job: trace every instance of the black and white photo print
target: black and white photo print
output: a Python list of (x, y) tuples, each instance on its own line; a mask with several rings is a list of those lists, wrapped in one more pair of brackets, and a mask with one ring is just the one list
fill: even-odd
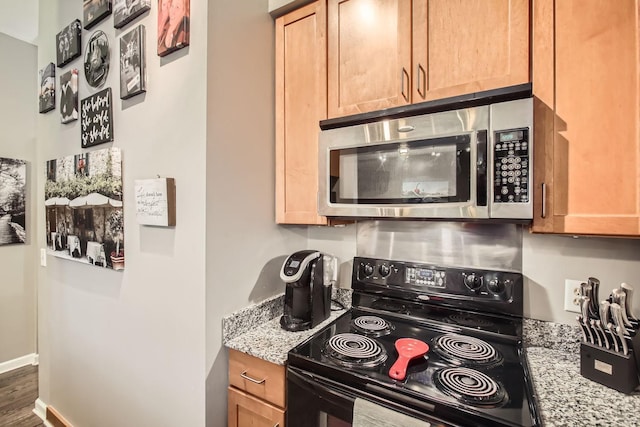
[(39, 97), (39, 113), (45, 113), (54, 109), (55, 107), (55, 65), (52, 62), (43, 69), (39, 71), (40, 82)]
[(61, 123), (68, 123), (78, 119), (78, 69), (73, 69), (60, 76), (60, 105)]
[(61, 67), (67, 64), (76, 58), (80, 56), (81, 50), (81, 35), (82, 29), (80, 20), (75, 20), (56, 35), (56, 54), (57, 66)]
[(84, 60), (84, 72), (87, 83), (93, 87), (99, 87), (103, 85), (107, 77), (109, 69), (109, 57), (110, 53), (107, 35), (102, 31), (95, 31), (90, 37), (86, 46)]
[(58, 158), (46, 162), (47, 178), (45, 185), (45, 225), (47, 248), (48, 253), (57, 257), (105, 268), (120, 270), (124, 268), (124, 252), (122, 172), (121, 152), (117, 147)]
[(96, 25), (103, 19), (112, 13), (112, 0), (83, 0), (83, 20), (84, 28), (89, 29)]
[(151, 0), (114, 0), (114, 28), (121, 28), (138, 17), (150, 9), (151, 4)]
[(0, 158), (0, 245), (20, 243), (25, 243), (26, 239), (26, 161), (7, 158)]
[(123, 99), (129, 98), (140, 93), (145, 92), (146, 88), (145, 67), (145, 27), (141, 24), (120, 38), (120, 98)]

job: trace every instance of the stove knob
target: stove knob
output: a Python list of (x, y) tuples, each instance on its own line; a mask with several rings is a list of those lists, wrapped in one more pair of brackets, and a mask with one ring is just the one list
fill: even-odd
[(466, 276), (464, 280), (465, 285), (470, 289), (476, 291), (480, 288), (482, 284), (482, 278), (477, 276), (473, 273), (471, 273)]
[(488, 284), (488, 288), (491, 292), (495, 294), (499, 294), (503, 292), (505, 289), (505, 284), (498, 279), (496, 277), (495, 279), (491, 279)]
[(367, 263), (368, 264), (364, 264), (362, 269), (364, 274), (364, 275), (368, 277), (372, 275), (374, 271), (374, 267), (371, 264)]
[(388, 277), (391, 271), (390, 268), (387, 264), (381, 264), (379, 268), (379, 272), (382, 277)]

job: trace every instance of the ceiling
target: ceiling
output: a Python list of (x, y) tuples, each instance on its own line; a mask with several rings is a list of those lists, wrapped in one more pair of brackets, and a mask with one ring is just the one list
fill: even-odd
[(36, 44), (38, 32), (38, 20), (39, 0), (0, 0), (0, 32), (21, 40), (31, 43)]

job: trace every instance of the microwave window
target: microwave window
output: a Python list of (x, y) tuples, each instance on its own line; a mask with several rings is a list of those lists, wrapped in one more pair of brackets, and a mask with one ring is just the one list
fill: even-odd
[(334, 203), (379, 204), (464, 202), (470, 199), (470, 179), (471, 139), (470, 135), (459, 135), (450, 137), (345, 149), (332, 151), (330, 157), (331, 180), (330, 185), (331, 190), (330, 199)]

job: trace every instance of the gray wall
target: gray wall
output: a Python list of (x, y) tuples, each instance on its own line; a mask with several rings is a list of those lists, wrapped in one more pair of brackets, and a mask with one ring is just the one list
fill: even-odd
[[(48, 257), (48, 268), (41, 268), (38, 280), (39, 289), (40, 399), (54, 407), (75, 426), (199, 426), (205, 423), (205, 309), (206, 113), (207, 0), (191, 0), (191, 46), (162, 59), (156, 55), (157, 1), (150, 12), (123, 30), (114, 30), (112, 15), (82, 35), (85, 43), (95, 30), (103, 30), (108, 36), (111, 48), (111, 67), (105, 87), (112, 87), (115, 141), (94, 148), (118, 147), (122, 150), (126, 263), (124, 272), (113, 271), (53, 257)], [(37, 117), (38, 227), (37, 244), (44, 248), (44, 165), (47, 160), (91, 150), (80, 149), (80, 121), (62, 125), (57, 110)], [(177, 225), (172, 229), (137, 225), (134, 210), (134, 180), (158, 175), (176, 178)], [(119, 37), (139, 24), (146, 26), (148, 84), (147, 93), (125, 101), (119, 100)], [(38, 68), (55, 61), (55, 35), (73, 20), (82, 17), (82, 2), (75, 0), (41, 0), (40, 5)], [(79, 94), (80, 100), (97, 91), (87, 86), (80, 58), (61, 69), (81, 68)]]
[(207, 426), (226, 426), (227, 406), (227, 351), (222, 345), (222, 316), (284, 291), (278, 272), (287, 255), (307, 246), (307, 227), (275, 225), (274, 186), (275, 177), (274, 154), (274, 24), (267, 12), (267, 0), (224, 0), (211, 3), (209, 9), (207, 101), (207, 196), (206, 317)]
[(605, 299), (613, 289), (619, 287), (623, 281), (635, 287), (634, 302), (636, 315), (640, 315), (640, 243), (640, 239), (623, 239), (586, 237), (574, 238), (570, 236), (529, 234), (525, 232), (523, 239), (523, 273), (525, 277), (525, 316), (537, 319), (547, 320), (570, 324), (575, 324), (576, 313), (564, 312), (564, 297), (565, 279), (571, 279), (585, 281), (590, 277), (597, 277), (601, 282), (599, 300)]
[(36, 184), (37, 164), (35, 164), (35, 124), (37, 112), (37, 67), (36, 60), (37, 50), (35, 46), (0, 33), (0, 85), (0, 91), (3, 95), (3, 100), (0, 104), (0, 157), (27, 160), (27, 243), (21, 244), (0, 246), (0, 270), (2, 274), (0, 289), (0, 364), (7, 361), (36, 352), (36, 291), (37, 243), (35, 206), (33, 200)]

